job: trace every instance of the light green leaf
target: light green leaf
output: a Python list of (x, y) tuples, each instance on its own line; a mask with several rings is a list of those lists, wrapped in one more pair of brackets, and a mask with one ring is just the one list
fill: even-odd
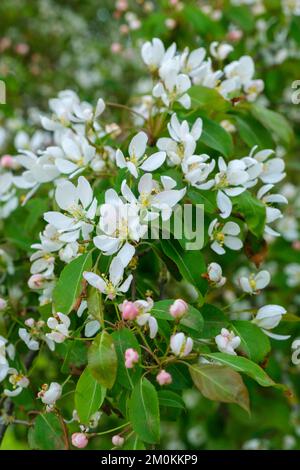
[(94, 378), (104, 387), (110, 389), (114, 384), (116, 378), (118, 361), (113, 339), (106, 331), (102, 331), (101, 333), (97, 335), (88, 351), (88, 365)]
[(155, 387), (145, 378), (142, 378), (136, 385), (133, 390), (129, 403), (129, 415), (132, 426), (137, 435), (139, 436), (142, 441), (152, 444), (159, 442), (160, 436), (160, 421), (158, 397)]
[(230, 103), (226, 100), (223, 97), (217, 90), (203, 86), (199, 85), (194, 85), (187, 91), (190, 96), (192, 101), (192, 109), (199, 108), (209, 112), (211, 110), (220, 112), (224, 112), (228, 111), (231, 107)]
[(81, 423), (88, 425), (90, 419), (93, 414), (98, 411), (104, 400), (106, 393), (106, 389), (98, 383), (96, 379), (93, 377), (89, 368), (86, 368), (81, 375), (77, 383), (75, 393), (75, 409), (77, 410)]
[(91, 269), (92, 265), (92, 254), (89, 252), (78, 257), (65, 266), (61, 273), (60, 277), (53, 292), (53, 299), (56, 311), (68, 314), (72, 309), (76, 300), (81, 292), (82, 286), (83, 272)]
[(217, 352), (219, 353), (207, 353), (203, 354), (203, 356), (216, 361), (220, 363), (230, 367), (238, 372), (244, 373), (256, 381), (260, 385), (264, 387), (275, 386), (275, 382), (270, 378), (264, 370), (255, 363), (248, 359), (244, 357), (239, 356), (235, 356), (223, 353)]

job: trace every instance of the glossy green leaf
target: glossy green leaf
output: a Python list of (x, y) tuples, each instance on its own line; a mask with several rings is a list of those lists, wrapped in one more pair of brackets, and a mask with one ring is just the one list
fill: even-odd
[(244, 373), (256, 381), (260, 385), (264, 387), (275, 386), (275, 382), (270, 378), (264, 370), (255, 363), (248, 359), (244, 357), (239, 356), (235, 356), (223, 353), (217, 352), (219, 353), (207, 353), (203, 354), (203, 356), (216, 361), (232, 368), (238, 372)]
[(53, 299), (56, 311), (68, 314), (72, 309), (82, 289), (83, 272), (91, 269), (92, 265), (92, 254), (89, 252), (78, 257), (65, 266), (55, 287), (53, 293)]
[(142, 378), (136, 385), (133, 390), (129, 403), (129, 416), (134, 430), (141, 440), (148, 443), (153, 444), (158, 442), (160, 437), (160, 421), (158, 395), (155, 388), (146, 378)]
[(77, 383), (75, 393), (75, 409), (77, 410), (80, 420), (81, 424), (88, 424), (91, 417), (96, 411), (98, 411), (104, 400), (106, 393), (106, 389), (98, 383), (96, 379), (93, 377), (89, 368), (86, 368), (81, 375)]
[(88, 365), (94, 378), (104, 387), (110, 389), (114, 384), (116, 378), (118, 361), (114, 343), (112, 337), (106, 331), (102, 331), (101, 333), (97, 335), (88, 351)]

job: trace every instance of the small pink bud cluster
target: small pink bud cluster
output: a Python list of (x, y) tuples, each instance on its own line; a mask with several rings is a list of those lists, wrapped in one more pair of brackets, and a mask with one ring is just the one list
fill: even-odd
[(112, 438), (112, 444), (117, 447), (122, 447), (124, 443), (124, 438), (122, 436), (118, 435), (114, 435)]
[(133, 368), (135, 363), (136, 364), (139, 360), (139, 355), (137, 351), (132, 348), (128, 348), (125, 352), (125, 367), (128, 368)]
[(119, 308), (122, 314), (122, 318), (125, 320), (134, 320), (137, 316), (139, 312), (138, 309), (134, 303), (134, 302), (126, 300), (125, 299), (121, 305), (119, 305)]
[(172, 378), (171, 374), (170, 374), (164, 370), (161, 370), (156, 377), (156, 380), (161, 386), (171, 384), (172, 382)]
[(188, 305), (184, 300), (180, 299), (176, 299), (172, 305), (170, 307), (169, 311), (173, 318), (178, 319), (182, 317), (187, 311), (188, 309)]
[(71, 438), (73, 446), (81, 449), (86, 447), (88, 443), (88, 439), (85, 433), (73, 433)]

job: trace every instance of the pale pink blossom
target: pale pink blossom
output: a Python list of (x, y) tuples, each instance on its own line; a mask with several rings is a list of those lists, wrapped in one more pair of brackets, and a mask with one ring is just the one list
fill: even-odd
[(86, 447), (88, 443), (88, 439), (85, 433), (73, 433), (71, 438), (73, 446), (79, 448), (84, 448)]
[(156, 379), (156, 380), (161, 386), (171, 384), (172, 382), (172, 378), (171, 374), (170, 374), (164, 370), (162, 370), (157, 374)]

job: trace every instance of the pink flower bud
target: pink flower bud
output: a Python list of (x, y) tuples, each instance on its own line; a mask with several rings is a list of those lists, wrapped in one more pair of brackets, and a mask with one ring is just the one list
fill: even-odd
[(28, 283), (29, 288), (34, 289), (39, 289), (43, 288), (44, 283), (45, 279), (41, 274), (34, 274), (29, 278)]
[(173, 318), (180, 318), (186, 313), (188, 309), (188, 305), (187, 304), (184, 300), (180, 299), (178, 299), (174, 301), (174, 302), (170, 307), (169, 311)]
[(15, 167), (15, 165), (14, 158), (10, 155), (6, 154), (8, 155), (3, 155), (1, 158), (1, 166), (4, 168), (11, 169)]
[(164, 386), (162, 385), (167, 385), (172, 383), (172, 378), (171, 374), (170, 374), (164, 370), (161, 370), (156, 377), (156, 379), (159, 384), (159, 385)]
[(125, 352), (125, 367), (128, 368), (133, 368), (135, 363), (137, 363), (139, 359), (139, 355), (137, 351), (132, 348), (128, 348)]
[(244, 33), (240, 30), (231, 30), (227, 35), (227, 39), (234, 42), (238, 41), (242, 38), (243, 34)]
[(138, 309), (134, 303), (130, 301), (124, 300), (122, 304), (118, 306), (120, 307), (119, 308), (122, 313), (122, 318), (125, 320), (134, 320), (137, 316), (139, 312)]
[(115, 54), (116, 54), (120, 53), (122, 49), (122, 45), (120, 43), (114, 42), (116, 43), (112, 43), (110, 48), (112, 53)]
[(73, 446), (79, 448), (84, 448), (86, 447), (88, 443), (88, 439), (85, 433), (73, 433), (71, 437), (72, 443)]
[(29, 52), (29, 48), (28, 44), (24, 43), (20, 43), (16, 45), (15, 48), (16, 53), (20, 55), (25, 55)]
[(299, 251), (300, 251), (300, 240), (297, 240), (293, 242), (292, 246), (294, 250)]
[(124, 443), (124, 438), (122, 436), (118, 435), (114, 435), (112, 438), (112, 444), (117, 447), (122, 447)]

